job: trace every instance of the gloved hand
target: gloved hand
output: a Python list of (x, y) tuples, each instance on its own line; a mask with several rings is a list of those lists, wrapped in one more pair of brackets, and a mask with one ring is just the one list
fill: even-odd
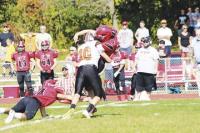
[(119, 73), (119, 71), (117, 71), (114, 73), (114, 77), (117, 77)]

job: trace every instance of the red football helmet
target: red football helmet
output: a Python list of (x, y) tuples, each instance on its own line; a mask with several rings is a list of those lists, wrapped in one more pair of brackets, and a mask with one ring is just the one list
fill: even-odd
[(48, 40), (45, 40), (41, 42), (41, 49), (44, 50), (45, 50), (49, 49), (50, 43)]
[(115, 38), (114, 36), (114, 38), (107, 41), (103, 43), (102, 42), (102, 46), (104, 49), (106, 54), (110, 55), (109, 56), (113, 53), (114, 53), (117, 48), (119, 48), (119, 43), (116, 36)]
[(111, 39), (113, 36), (113, 29), (105, 25), (103, 25), (99, 27), (96, 29), (96, 34), (95, 38), (101, 42), (102, 42), (102, 43), (107, 41)]
[(24, 51), (25, 50), (25, 46), (24, 41), (20, 41), (17, 46), (17, 51), (20, 52)]

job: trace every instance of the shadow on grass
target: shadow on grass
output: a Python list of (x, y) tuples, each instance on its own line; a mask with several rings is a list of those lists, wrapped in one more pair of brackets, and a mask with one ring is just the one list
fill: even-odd
[(92, 116), (92, 118), (96, 118), (110, 116), (121, 116), (123, 114), (116, 113), (112, 113), (110, 114), (100, 114)]

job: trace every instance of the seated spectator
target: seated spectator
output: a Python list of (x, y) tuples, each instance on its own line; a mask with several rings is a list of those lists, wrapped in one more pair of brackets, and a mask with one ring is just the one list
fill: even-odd
[(182, 28), (182, 32), (181, 32), (179, 37), (178, 38), (178, 44), (181, 50), (182, 57), (188, 57), (188, 53), (190, 52), (190, 48), (191, 36), (189, 32), (188, 31), (188, 26), (187, 25), (183, 25)]
[(11, 40), (9, 39), (7, 39), (6, 44), (7, 42), (7, 47), (6, 52), (7, 50), (6, 54), (2, 68), (3, 70), (2, 76), (5, 77), (6, 75), (6, 69), (9, 69), (9, 73), (10, 77), (13, 77), (15, 75), (13, 63), (12, 65), (12, 54), (16, 53), (15, 52), (15, 49), (13, 45)]

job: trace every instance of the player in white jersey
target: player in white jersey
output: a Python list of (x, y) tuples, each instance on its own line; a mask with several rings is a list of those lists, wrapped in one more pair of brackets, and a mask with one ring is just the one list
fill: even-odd
[(100, 56), (104, 58), (106, 61), (111, 62), (111, 60), (107, 54), (105, 54), (105, 53), (101, 46), (97, 41), (91, 40), (92, 41), (87, 41), (83, 44), (79, 46), (78, 51), (78, 53), (80, 60), (78, 67), (76, 78), (75, 87), (75, 94), (71, 104), (70, 109), (66, 114), (64, 118), (69, 118), (74, 112), (77, 104), (81, 95), (83, 88), (86, 87), (87, 84), (89, 84), (90, 88), (94, 93), (94, 96), (90, 102), (88, 107), (87, 108), (83, 113), (84, 116), (88, 118), (90, 118), (95, 108), (95, 106), (100, 100), (104, 94), (104, 90), (103, 90), (100, 78), (98, 74), (98, 62), (100, 58)]

